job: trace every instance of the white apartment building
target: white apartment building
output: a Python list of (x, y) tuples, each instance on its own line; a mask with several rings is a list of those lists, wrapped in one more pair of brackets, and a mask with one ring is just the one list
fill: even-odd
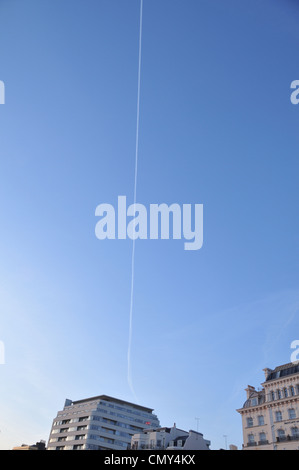
[(145, 429), (143, 432), (134, 434), (131, 439), (131, 449), (138, 450), (149, 450), (147, 449), (160, 450), (209, 450), (210, 441), (204, 439), (202, 433), (191, 430), (189, 432), (179, 429), (175, 425), (172, 427), (164, 427), (153, 429)]
[(268, 368), (264, 369), (265, 377), (261, 390), (257, 390), (252, 386), (248, 386), (246, 390), (247, 394), (247, 398), (242, 408), (237, 410), (241, 414), (243, 431), (243, 449), (248, 450), (299, 450), (299, 364), (291, 363), (279, 366), (272, 370)]
[(153, 409), (138, 405), (105, 395), (93, 397), (76, 401), (66, 400), (63, 410), (58, 412), (53, 422), (48, 443), (48, 450), (125, 450), (130, 447), (132, 435), (137, 432), (141, 432), (144, 428), (151, 427), (151, 428), (161, 426), (157, 417), (153, 412)]

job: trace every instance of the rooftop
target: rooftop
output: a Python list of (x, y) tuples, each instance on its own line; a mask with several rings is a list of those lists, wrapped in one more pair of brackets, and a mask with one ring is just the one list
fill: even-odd
[(282, 378), (286, 376), (297, 374), (299, 373), (299, 364), (289, 363), (287, 364), (281, 365), (277, 367), (273, 370), (269, 370), (269, 374), (266, 379), (266, 382), (277, 379)]
[(187, 432), (186, 431), (176, 428), (176, 426), (172, 427), (165, 427), (151, 428), (147, 428), (143, 430), (144, 435), (145, 434), (149, 434), (153, 432), (157, 432), (157, 433), (161, 432), (170, 433), (172, 429), (175, 429), (179, 431), (185, 433), (183, 432)]
[(89, 402), (91, 401), (102, 400), (126, 406), (129, 406), (135, 409), (146, 412), (151, 413), (153, 412), (153, 409), (129, 402), (120, 399), (105, 395), (99, 395), (101, 396), (96, 396), (88, 398), (75, 401), (72, 401), (72, 404), (75, 405)]

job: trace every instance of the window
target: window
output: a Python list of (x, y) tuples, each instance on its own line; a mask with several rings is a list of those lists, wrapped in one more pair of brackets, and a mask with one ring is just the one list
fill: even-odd
[(296, 417), (296, 413), (294, 409), (289, 409), (288, 411), (289, 419), (295, 419)]
[(266, 434), (263, 432), (262, 431), (259, 435), (259, 443), (261, 443), (261, 444), (266, 442), (267, 441), (266, 438)]
[(283, 393), (284, 391), (284, 397), (287, 398), (288, 396), (288, 392), (287, 388), (284, 388)]
[(285, 438), (285, 431), (283, 429), (279, 429), (277, 432), (278, 438), (278, 440), (284, 440)]
[(82, 422), (88, 420), (89, 417), (87, 416), (83, 416), (85, 417), (81, 417), (77, 420), (80, 422)]
[(248, 417), (246, 421), (247, 421), (247, 427), (252, 427), (253, 425), (253, 418), (252, 417)]
[(251, 406), (256, 406), (257, 404), (257, 398), (252, 398), (251, 401)]
[(275, 394), (274, 391), (271, 391), (271, 398), (274, 402), (275, 398)]
[(105, 437), (100, 436), (91, 434), (90, 436), (89, 434), (89, 439), (97, 440), (103, 442), (107, 442), (105, 443), (113, 444), (117, 442), (112, 439), (109, 439)]
[(262, 415), (258, 416), (258, 425), (264, 425), (264, 417), (265, 416)]
[(277, 392), (277, 398), (280, 399), (282, 398), (282, 394), (280, 389), (278, 389)]
[(291, 396), (294, 396), (295, 394), (295, 390), (293, 386), (290, 387), (290, 392)]
[(68, 428), (61, 428), (60, 431), (60, 433), (64, 433), (68, 431), (70, 429)]
[(276, 413), (275, 411), (275, 418), (277, 422), (283, 421), (282, 420), (282, 415), (281, 411), (277, 411)]
[(297, 427), (293, 427), (292, 429), (291, 427), (291, 431), (292, 437), (297, 438), (299, 438), (299, 429)]
[(85, 435), (83, 434), (79, 435), (77, 435), (75, 436), (75, 440), (81, 440), (85, 438)]
[(253, 434), (249, 434), (248, 437), (248, 443), (249, 447), (251, 445), (255, 445), (254, 436)]
[(132, 434), (131, 434), (124, 432), (116, 430), (115, 430), (114, 434), (118, 436), (126, 437), (130, 439), (131, 439)]
[(81, 426), (77, 426), (79, 427), (73, 429), (73, 430), (77, 430), (78, 431), (86, 429), (88, 427), (85, 425)]
[(123, 447), (127, 449), (128, 445), (129, 444), (123, 441), (115, 440), (115, 441), (111, 443), (114, 443), (116, 445)]
[(115, 430), (103, 427), (102, 426), (102, 431), (106, 433), (113, 434), (115, 434), (116, 431)]

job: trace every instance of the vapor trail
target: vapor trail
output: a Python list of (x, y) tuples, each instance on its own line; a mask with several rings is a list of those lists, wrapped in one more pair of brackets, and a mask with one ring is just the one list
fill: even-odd
[[(135, 157), (135, 166), (134, 189), (134, 211), (135, 213), (137, 190), (138, 161), (139, 139), (139, 133), (140, 111), (140, 96), (141, 74), (142, 45), (142, 34), (143, 12), (143, 0), (140, 0), (140, 17), (139, 40), (139, 47), (138, 70), (137, 102), (136, 138)], [(128, 369), (127, 373), (128, 383), (132, 392), (135, 397), (137, 403), (136, 395), (134, 389), (132, 380), (131, 361), (131, 348), (132, 338), (133, 316), (134, 287), (135, 253), (135, 240), (133, 236), (132, 256), (131, 265), (131, 290), (130, 303), (129, 326), (129, 336), (127, 357), (128, 365)]]

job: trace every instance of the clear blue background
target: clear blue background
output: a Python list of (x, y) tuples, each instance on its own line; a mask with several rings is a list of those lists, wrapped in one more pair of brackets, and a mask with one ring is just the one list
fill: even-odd
[[(298, 195), (299, 107), (290, 104), (290, 82), (299, 78), (298, 61), (299, 35), (299, 5), (295, 0), (144, 0), (139, 163), (137, 201), (147, 206), (151, 203), (204, 203), (204, 247), (196, 252), (183, 251), (183, 240), (136, 241), (132, 358), (132, 377), (139, 404), (154, 408), (162, 425), (191, 429), (199, 428), (215, 450), (227, 444), (242, 445), (241, 418), (235, 410), (243, 405), (247, 384), (259, 387), (264, 377), (262, 369), (290, 362), (290, 342), (298, 338)], [(0, 365), (0, 449), (48, 438), (52, 420), (67, 398), (74, 400), (104, 394), (135, 401), (127, 381), (127, 367), (132, 241), (98, 241), (94, 235), (96, 205), (105, 202), (116, 205), (118, 195), (126, 195), (129, 203), (133, 202), (140, 2), (136, 0), (0, 0), (0, 78), (6, 85), (6, 104), (0, 106), (0, 316), (0, 339), (5, 345), (5, 365)]]

